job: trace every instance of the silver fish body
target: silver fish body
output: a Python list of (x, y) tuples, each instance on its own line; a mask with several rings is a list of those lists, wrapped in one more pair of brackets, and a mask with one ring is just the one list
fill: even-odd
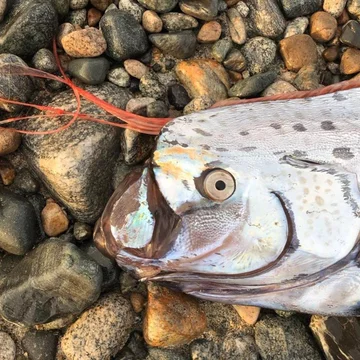
[(142, 171), (133, 174), (121, 184), (109, 202), (95, 230), (95, 241), (104, 252), (115, 257), (120, 266), (132, 270), (140, 278), (155, 280), (177, 287), (187, 293), (209, 300), (279, 309), (331, 315), (357, 315), (359, 311), (360, 291), (359, 244), (360, 222), (360, 198), (358, 176), (360, 172), (360, 122), (359, 109), (360, 89), (353, 89), (312, 98), (243, 104), (212, 109), (175, 119), (163, 129), (150, 162)]

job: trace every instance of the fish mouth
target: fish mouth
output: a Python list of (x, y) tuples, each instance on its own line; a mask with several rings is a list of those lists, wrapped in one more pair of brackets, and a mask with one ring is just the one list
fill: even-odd
[(110, 199), (101, 217), (97, 222), (94, 232), (94, 240), (97, 247), (105, 256), (116, 259), (120, 267), (136, 268), (155, 264), (157, 259), (161, 258), (169, 251), (179, 232), (181, 221), (180, 217), (174, 213), (161, 193), (150, 164), (129, 174), (118, 187)]

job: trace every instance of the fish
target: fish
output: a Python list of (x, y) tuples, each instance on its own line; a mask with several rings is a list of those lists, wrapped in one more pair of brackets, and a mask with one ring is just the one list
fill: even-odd
[(342, 85), (338, 84), (312, 92), (294, 93), (274, 97), (221, 102), (214, 108), (172, 119), (162, 129), (151, 157), (142, 167), (131, 172), (115, 190), (94, 230), (94, 240), (99, 250), (141, 281), (154, 281), (205, 300), (314, 314), (345, 316), (359, 316), (360, 300), (359, 236), (360, 230), (360, 148), (359, 81)]

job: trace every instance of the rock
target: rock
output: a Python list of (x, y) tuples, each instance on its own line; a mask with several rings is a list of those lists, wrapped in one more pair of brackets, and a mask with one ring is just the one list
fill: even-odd
[(328, 12), (330, 14), (336, 18), (338, 18), (343, 12), (345, 8), (347, 1), (348, 0), (324, 0), (323, 7), (324, 11)]
[(128, 59), (130, 60), (125, 60), (124, 63), (125, 70), (132, 76), (138, 79), (140, 79), (144, 76), (149, 72), (149, 68), (138, 60)]
[(85, 8), (88, 4), (89, 0), (71, 0), (69, 1), (70, 9), (74, 10), (81, 9)]
[(326, 48), (322, 54), (323, 58), (328, 62), (332, 62), (336, 61), (339, 57), (339, 48), (336, 46), (333, 46)]
[(355, 359), (360, 358), (360, 347), (359, 343), (360, 335), (360, 327), (359, 320), (355, 317), (327, 317), (315, 315), (311, 318), (310, 327), (318, 343), (324, 352), (326, 359)]
[(171, 55), (179, 59), (183, 59), (188, 58), (194, 55), (196, 48), (196, 37), (194, 33), (190, 30), (185, 30), (187, 31), (175, 32), (167, 34), (153, 34), (149, 36), (150, 41), (165, 54)]
[(212, 58), (219, 62), (223, 62), (231, 48), (232, 48), (232, 41), (228, 39), (223, 39), (219, 40), (214, 44), (212, 48), (211, 53)]
[(241, 51), (235, 48), (231, 50), (230, 51), (227, 56), (223, 63), (225, 68), (229, 70), (239, 72), (243, 71), (246, 67), (246, 60), (244, 56)]
[(173, 12), (167, 14), (161, 15), (161, 18), (163, 22), (164, 28), (169, 31), (176, 31), (187, 30), (195, 28), (198, 26), (198, 21), (193, 17), (185, 14)]
[(182, 110), (191, 100), (187, 92), (183, 86), (179, 84), (174, 84), (168, 88), (168, 100), (170, 104), (174, 106), (176, 110)]
[(0, 158), (0, 177), (2, 181), (3, 185), (7, 186), (13, 183), (13, 182), (15, 178), (15, 169), (13, 165), (6, 159), (4, 159)]
[(91, 226), (85, 223), (77, 222), (75, 222), (73, 231), (75, 239), (79, 241), (84, 241), (90, 239), (92, 236), (92, 232), (93, 230)]
[(208, 96), (215, 101), (223, 100), (227, 98), (227, 91), (229, 88), (229, 82), (227, 74), (224, 68), (216, 62), (211, 60), (199, 59), (200, 60), (181, 61), (176, 67), (175, 72), (180, 81), (185, 87), (192, 98), (196, 98), (204, 96)]
[[(148, 289), (148, 300), (145, 319), (144, 320), (144, 337), (147, 343), (151, 346), (165, 347), (172, 346), (177, 346), (188, 343), (201, 335), (206, 330), (206, 317), (199, 307), (197, 300), (182, 293), (173, 291), (153, 284), (149, 284)], [(160, 328), (158, 324), (162, 325)]]
[(119, 9), (128, 13), (134, 17), (139, 23), (141, 23), (144, 11), (143, 7), (140, 6), (136, 1), (130, 0), (120, 0), (118, 5)]
[(245, 44), (247, 37), (245, 24), (243, 19), (239, 13), (235, 8), (230, 8), (227, 12), (227, 19), (230, 32), (230, 34), (232, 41), (239, 45)]
[(61, 47), (62, 49), (62, 44), (61, 42), (63, 37), (74, 31), (75, 31), (75, 27), (73, 24), (69, 23), (64, 23), (59, 26), (57, 36), (56, 35), (57, 46)]
[(25, 351), (27, 352), (30, 359), (43, 360), (51, 360), (55, 359), (57, 347), (58, 338), (58, 334), (56, 332), (44, 331), (28, 331), (22, 341), (22, 345)]
[(48, 199), (47, 203), (41, 214), (42, 219), (42, 223), (45, 233), (49, 236), (57, 236), (66, 231), (69, 225), (69, 221), (63, 209), (51, 199)]
[(196, 112), (210, 108), (215, 102), (215, 101), (208, 96), (204, 95), (203, 95), (192, 100), (184, 107), (183, 112), (184, 115), (190, 114), (194, 112)]
[(247, 3), (250, 9), (249, 18), (251, 25), (257, 35), (271, 38), (275, 38), (279, 36), (284, 32), (286, 25), (285, 20), (279, 8), (276, 0), (248, 0)]
[(0, 314), (9, 321), (29, 326), (44, 323), (58, 317), (70, 314), (78, 314), (95, 301), (100, 293), (102, 274), (100, 266), (90, 259), (74, 245), (55, 238), (45, 242), (29, 253), (21, 261), (8, 275), (2, 283), (0, 297)]
[(151, 103), (156, 101), (156, 99), (149, 97), (139, 97), (141, 98), (136, 98), (132, 99), (127, 103), (126, 107), (126, 111), (136, 114), (144, 116), (146, 116), (146, 112), (147, 106)]
[(254, 306), (249, 306), (233, 305), (235, 309), (238, 313), (241, 319), (246, 323), (250, 325), (254, 325), (257, 321), (259, 317), (261, 308)]
[(131, 329), (134, 323), (134, 315), (129, 302), (118, 293), (114, 292), (105, 295), (89, 309), (84, 312), (75, 323), (70, 326), (65, 333), (61, 341), (61, 348), (67, 358), (71, 359), (92, 360), (97, 360), (110, 359), (110, 355), (115, 355), (125, 344), (129, 337)]
[(144, 309), (146, 301), (145, 297), (141, 294), (136, 292), (132, 292), (130, 295), (130, 301), (133, 308), (136, 313), (139, 313)]
[(322, 4), (322, 0), (281, 0), (281, 3), (286, 16), (289, 18), (292, 18), (306, 15), (311, 14), (321, 9)]
[(337, 21), (333, 16), (326, 12), (322, 11), (318, 11), (311, 16), (310, 21), (310, 34), (313, 39), (318, 42), (327, 42), (331, 40), (335, 35), (337, 28)]
[(359, 20), (360, 16), (360, 0), (348, 0), (347, 5), (347, 9), (349, 13)]
[(344, 25), (342, 29), (342, 33), (340, 39), (341, 42), (349, 46), (354, 47), (360, 49), (360, 25), (357, 21), (353, 20), (350, 20)]
[(149, 72), (143, 76), (140, 80), (140, 83), (139, 88), (141, 92), (144, 97), (150, 97), (156, 99), (163, 99), (166, 95), (166, 87), (160, 82), (158, 77), (155, 73), (151, 72)]
[(147, 357), (148, 353), (145, 341), (144, 342), (143, 335), (136, 331), (130, 335), (130, 339), (127, 343), (126, 348), (131, 351), (135, 358), (136, 359), (144, 359)]
[(293, 71), (297, 71), (304, 66), (312, 64), (317, 62), (318, 58), (317, 49), (316, 45), (312, 38), (308, 35), (295, 35), (287, 38), (280, 41), (280, 52), (288, 70)]
[(348, 48), (343, 54), (341, 58), (340, 71), (344, 74), (355, 74), (359, 72), (360, 72), (360, 50), (352, 48)]
[(247, 42), (242, 49), (245, 58), (247, 63), (247, 68), (251, 74), (255, 74), (260, 73), (267, 71), (275, 59), (277, 46), (275, 42), (267, 38), (261, 37), (254, 37)]
[(46, 72), (53, 73), (57, 71), (58, 69), (55, 58), (53, 54), (49, 49), (44, 48), (39, 50), (38, 50), (32, 59), (32, 62), (35, 68)]
[(110, 66), (109, 62), (106, 58), (102, 57), (92, 58), (76, 59), (71, 61), (68, 65), (68, 71), (71, 75), (75, 77), (84, 83), (90, 85), (97, 85), (102, 84), (105, 80)]
[(0, 248), (12, 254), (19, 255), (23, 255), (33, 247), (39, 236), (39, 226), (34, 209), (30, 202), (21, 196), (11, 192), (1, 186), (0, 191), (0, 202), (2, 215), (0, 219)]
[(24, 168), (19, 171), (18, 172), (15, 179), (13, 184), (16, 189), (23, 193), (28, 194), (35, 194), (39, 191), (40, 187), (39, 183), (38, 182), (33, 176), (30, 172), (30, 171)]
[(105, 11), (110, 5), (111, 3), (112, 5), (113, 0), (90, 0), (91, 5), (92, 5), (97, 9), (101, 11)]
[(16, 151), (20, 145), (21, 143), (21, 135), (17, 132), (13, 130), (5, 128), (0, 127), (0, 156), (6, 155)]
[(61, 42), (64, 49), (67, 54), (73, 57), (96, 57), (101, 55), (106, 51), (107, 45), (104, 37), (100, 30), (93, 27), (88, 27), (88, 28), (72, 32), (62, 38)]
[(163, 24), (162, 19), (158, 16), (156, 12), (151, 10), (146, 10), (148, 11), (145, 11), (142, 17), (142, 24), (145, 30), (151, 33), (158, 33), (162, 31)]
[(244, 1), (239, 1), (235, 6), (236, 9), (242, 17), (246, 18), (249, 14), (250, 10), (249, 8)]
[(189, 358), (187, 354), (182, 351), (175, 349), (165, 349), (149, 347), (148, 349), (149, 353), (148, 358), (147, 356), (145, 360), (188, 360)]
[(114, 84), (121, 87), (129, 87), (130, 85), (130, 77), (129, 75), (124, 68), (120, 67), (118, 67), (111, 69), (108, 73), (108, 80)]
[(218, 10), (218, 0), (180, 0), (180, 7), (181, 11), (196, 18), (203, 20), (208, 21), (212, 20), (217, 14)]
[[(111, 181), (112, 171), (120, 151), (118, 142), (119, 130), (113, 127), (86, 121), (77, 121), (68, 129), (55, 134), (42, 136), (26, 136), (24, 140), (25, 146), (24, 151), (29, 161), (39, 176), (50, 190), (55, 198), (61, 201), (76, 219), (88, 223), (93, 223), (98, 219), (108, 199), (112, 193)], [(121, 109), (125, 109), (126, 104), (131, 97), (130, 93), (126, 90), (109, 83), (105, 83), (95, 88), (89, 87), (85, 88), (95, 95)], [(48, 105), (64, 109), (71, 112), (75, 111), (77, 104), (71, 91), (66, 91), (54, 97)], [(37, 130), (55, 128), (70, 120), (62, 118), (46, 118), (46, 123), (41, 117), (27, 124), (27, 129)], [(82, 112), (100, 117), (105, 112), (93, 104), (82, 100)]]
[(192, 342), (190, 347), (191, 353), (191, 359), (194, 360), (216, 360), (221, 359), (220, 353), (219, 344), (210, 340), (200, 339)]
[(178, 1), (179, 0), (138, 0), (138, 2), (146, 8), (154, 11), (158, 13), (165, 13), (169, 12), (177, 5)]
[(300, 17), (296, 18), (290, 22), (289, 22), (287, 26), (284, 34), (284, 38), (290, 37), (294, 35), (299, 35), (304, 34), (309, 24), (309, 21), (307, 17)]
[(0, 3), (0, 22), (2, 22), (4, 18), (6, 10), (7, 4), (7, 0), (1, 0)]
[(99, 22), (102, 16), (102, 12), (95, 8), (92, 8), (88, 10), (87, 15), (87, 21), (88, 25), (92, 27), (97, 25)]
[(319, 88), (320, 84), (320, 74), (319, 70), (317, 66), (313, 64), (305, 66), (301, 68), (296, 77), (294, 83), (298, 90), (304, 90), (302, 91), (313, 90)]
[(240, 81), (233, 86), (229, 91), (229, 96), (232, 97), (234, 96), (242, 98), (251, 97), (257, 95), (263, 91), (267, 87), (272, 83), (273, 83), (277, 76), (276, 72), (271, 71), (255, 75)]
[(15, 343), (11, 337), (11, 336), (6, 333), (2, 331), (0, 331), (0, 341), (1, 345), (0, 360), (15, 360), (16, 352), (16, 347)]
[(298, 90), (290, 83), (286, 81), (282, 80), (278, 80), (272, 84), (263, 91), (262, 96), (269, 96), (283, 94), (293, 92)]
[(298, 360), (320, 360), (321, 356), (302, 322), (295, 317), (286, 318), (272, 317), (269, 316), (264, 319), (259, 321), (255, 326), (255, 340), (259, 350), (262, 359), (267, 360), (276, 358), (285, 360), (289, 359)]
[(142, 55), (148, 50), (148, 43), (146, 33), (134, 17), (126, 12), (118, 10), (110, 10), (104, 14), (100, 22), (100, 26), (107, 43), (107, 54), (113, 59), (117, 61), (121, 61)]
[(239, 336), (235, 334), (229, 333), (225, 338), (222, 344), (221, 353), (225, 355), (227, 360), (239, 360), (237, 359), (246, 360), (258, 360), (259, 358), (258, 350), (253, 337), (248, 335), (244, 336)]
[(67, 22), (77, 27), (83, 28), (84, 27), (85, 27), (87, 19), (87, 13), (86, 9), (81, 9), (79, 10), (74, 10), (70, 12), (66, 20), (66, 22)]
[(164, 118), (168, 117), (169, 113), (168, 114), (168, 109), (166, 105), (163, 101), (158, 101), (160, 100), (153, 102), (148, 105), (146, 110), (147, 112), (147, 117), (152, 118)]
[(48, 46), (56, 32), (58, 23), (56, 11), (50, 2), (42, 0), (14, 0), (8, 4), (6, 19), (0, 25), (0, 53), (9, 53), (20, 56), (32, 56), (40, 49)]
[(197, 36), (197, 38), (198, 42), (203, 43), (212, 43), (216, 41), (220, 38), (221, 34), (221, 25), (216, 21), (211, 21), (206, 23), (201, 27), (201, 28)]

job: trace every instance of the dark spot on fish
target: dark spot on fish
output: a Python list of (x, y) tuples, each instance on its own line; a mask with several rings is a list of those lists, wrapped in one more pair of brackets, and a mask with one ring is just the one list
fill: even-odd
[(182, 182), (187, 190), (190, 190), (190, 188), (189, 184), (187, 180), (182, 180)]
[(350, 148), (342, 147), (340, 148), (334, 148), (333, 153), (333, 154), (335, 158), (339, 158), (344, 160), (348, 160), (354, 158), (355, 155), (351, 152)]
[(298, 123), (294, 125), (293, 128), (296, 131), (301, 132), (305, 132), (307, 130), (304, 126), (303, 124), (299, 123)]
[[(217, 115), (218, 114), (213, 114), (208, 117), (212, 118), (215, 118)], [(202, 120), (200, 121), (204, 122), (204, 120)]]
[(334, 127), (336, 126), (334, 126), (332, 121), (325, 121), (321, 122), (321, 127), (322, 129), (328, 131), (337, 129)]
[(293, 156), (296, 157), (306, 157), (307, 155), (307, 153), (303, 151), (299, 150), (295, 150), (293, 153)]
[(193, 129), (195, 132), (201, 135), (211, 137), (212, 135), (212, 134), (205, 131), (201, 129), (197, 128)]
[(167, 141), (169, 140), (165, 140), (163, 141), (169, 144), (174, 146), (179, 145), (180, 145), (177, 140)]
[(222, 152), (228, 152), (229, 150), (225, 148), (216, 148), (217, 151)]
[(276, 123), (272, 123), (270, 126), (275, 129), (277, 130), (281, 129), (281, 125)]
[(252, 146), (248, 147), (244, 147), (240, 149), (240, 151), (249, 152), (256, 150), (256, 147)]
[(212, 168), (219, 167), (223, 167), (224, 165), (221, 161), (217, 160), (211, 162), (209, 163), (204, 164), (206, 165), (206, 167)]
[(200, 145), (203, 149), (208, 150), (210, 150), (210, 146), (206, 144), (201, 144), (203, 145)]
[(180, 143), (182, 144), (178, 144), (184, 148), (187, 148), (189, 145), (185, 143)]
[(302, 119), (303, 120), (305, 118), (303, 113), (299, 111), (298, 110), (295, 114), (295, 117), (298, 119)]
[(186, 122), (184, 123), (190, 123), (188, 124), (192, 123), (193, 120), (191, 118), (185, 117), (182, 119)]
[(333, 99), (337, 101), (342, 101), (347, 100), (347, 97), (340, 93), (334, 93), (333, 95)]
[(243, 132), (240, 132), (240, 135), (244, 136), (249, 135), (249, 132), (245, 131), (241, 131)]
[(166, 127), (164, 127), (161, 132), (164, 133), (170, 132), (168, 131), (170, 130)]
[(285, 153), (285, 152), (286, 151), (283, 150), (279, 151), (273, 152), (274, 155), (279, 155)]

